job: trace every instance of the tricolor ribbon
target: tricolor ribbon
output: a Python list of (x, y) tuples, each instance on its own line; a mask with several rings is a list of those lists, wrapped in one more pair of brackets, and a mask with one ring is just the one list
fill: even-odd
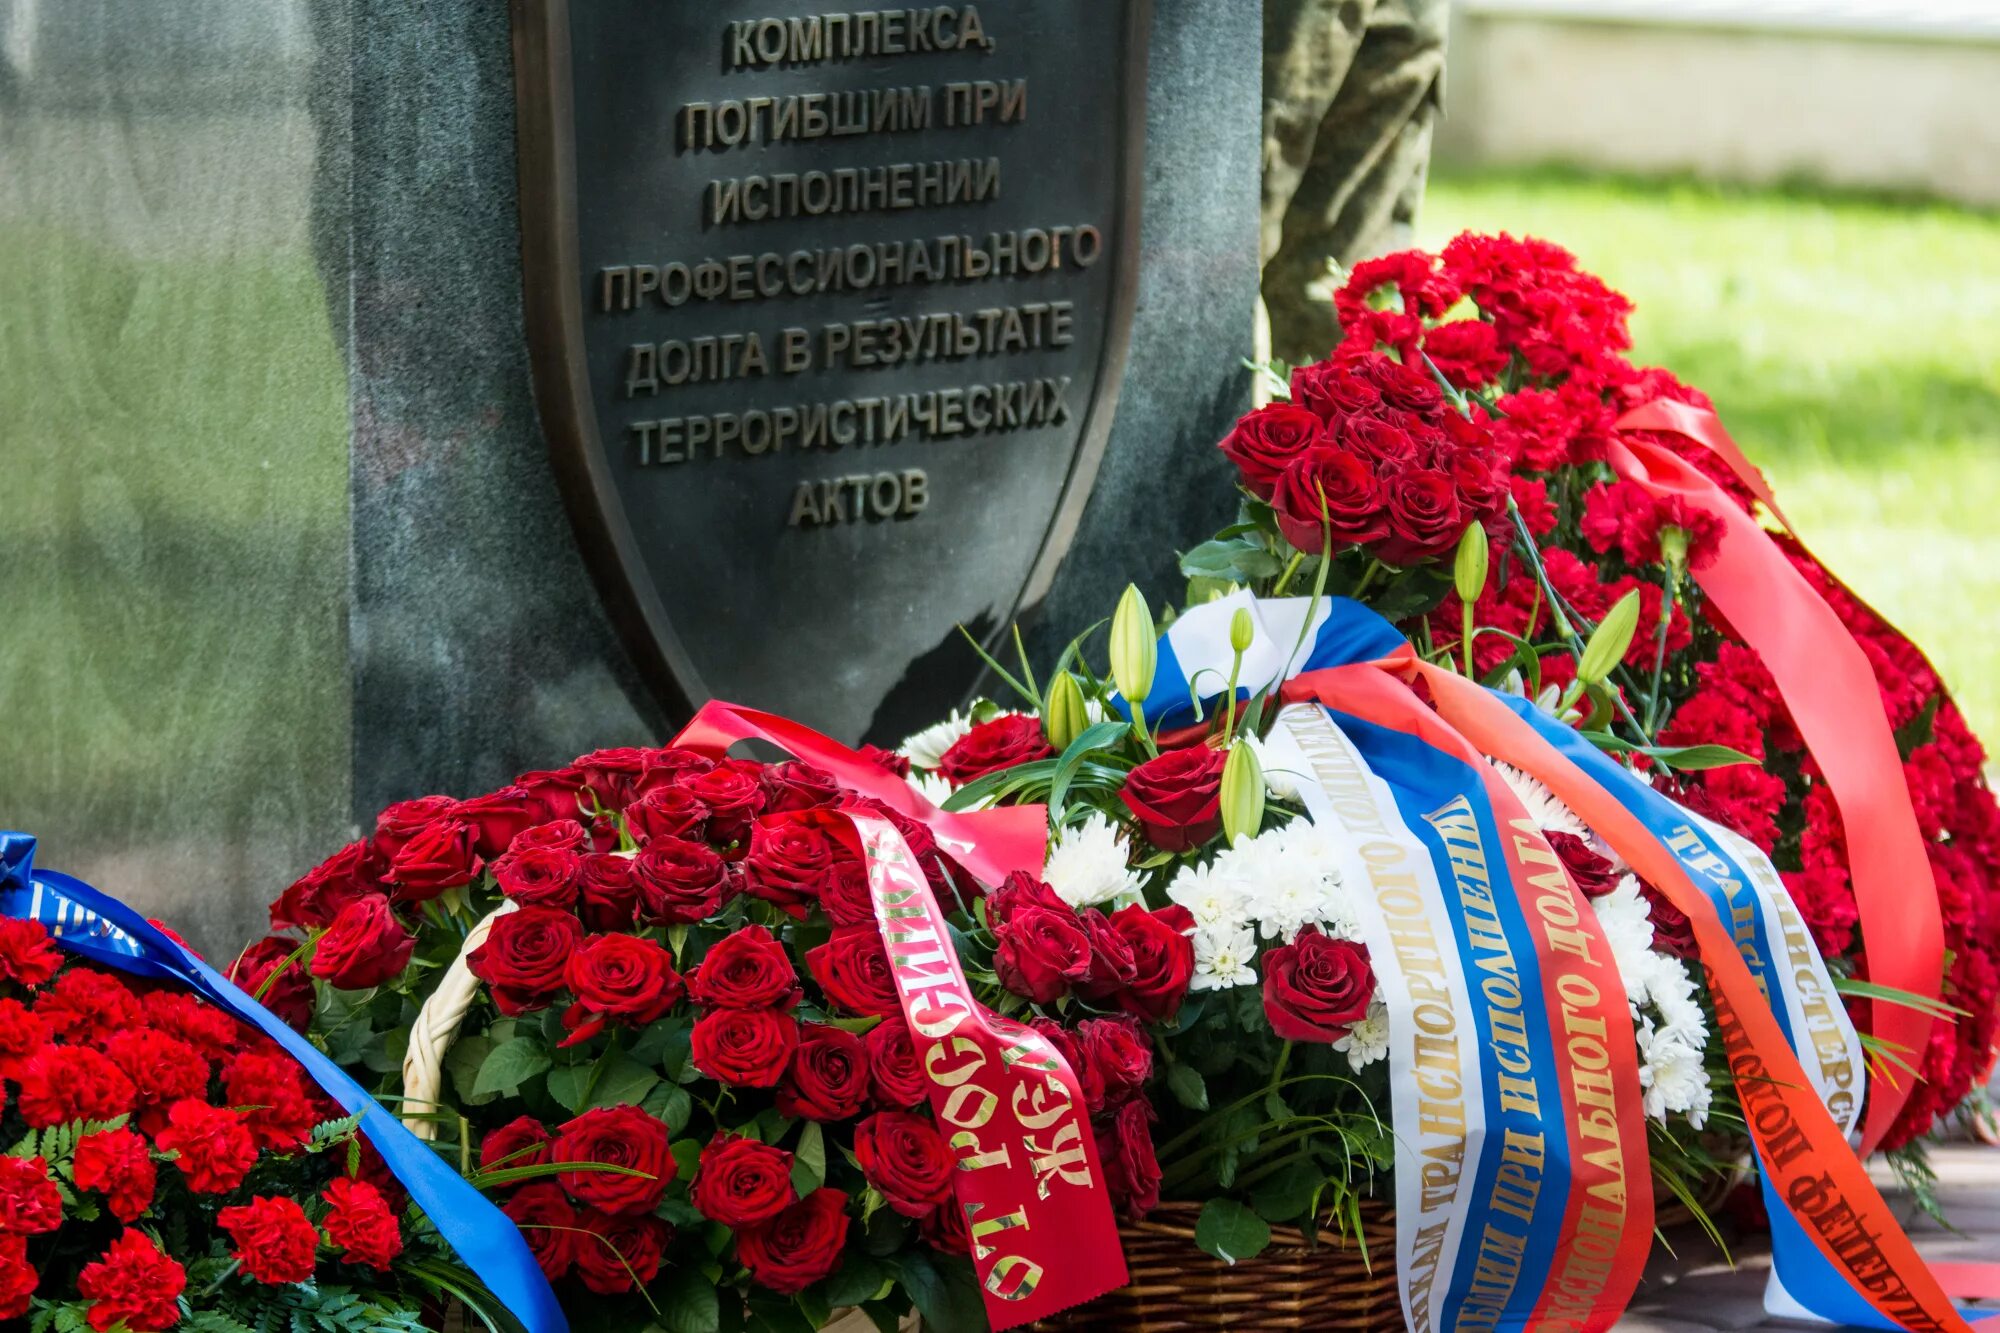
[(417, 1139), (327, 1056), (189, 950), (121, 902), (68, 875), (34, 867), (34, 838), (22, 833), (0, 831), (0, 914), (44, 923), (57, 945), (94, 963), (186, 988), (283, 1047), (336, 1103), (359, 1118), (359, 1129), (460, 1258), (529, 1333), (567, 1333), (567, 1322), (542, 1272), (513, 1222), (422, 1141)]
[[(1534, 706), (1421, 661), (1386, 621), (1348, 600), (1258, 602), (1245, 593), (1189, 611), (1169, 629), (1145, 712), (1156, 723), (1192, 715), (1189, 681), (1227, 678), (1229, 619), (1247, 606), (1276, 647), (1242, 679), (1252, 691), (1279, 685), (1290, 702), (1272, 736), (1303, 779), (1308, 810), (1365, 837), (1355, 818), (1375, 818), (1355, 796), (1373, 783), (1391, 792), (1408, 831), (1429, 829), (1438, 882), (1462, 878), (1470, 841), (1439, 829), (1438, 811), (1485, 791), (1492, 821), (1479, 827), (1490, 842), (1515, 815), (1485, 759), (1505, 760), (1544, 783), (1693, 922), (1730, 1065), (1772, 1201), (1778, 1291), (1810, 1314), (1886, 1328), (1965, 1330), (1967, 1325), (1898, 1225), (1848, 1141), (1860, 1088), (1859, 1053), (1818, 955), (1775, 874), (1749, 844), (1695, 818)], [(1457, 1215), (1422, 1183), (1439, 1179), (1435, 1112), (1427, 1123), (1405, 1083), (1424, 1067), (1426, 1023), (1408, 997), (1429, 991), (1442, 1007), (1460, 995), (1475, 1032), (1491, 1031), (1492, 1014), (1480, 1014), (1482, 977), (1491, 977), (1496, 932), (1482, 903), (1471, 904), (1485, 948), (1456, 925), (1464, 987), (1439, 986), (1413, 922), (1443, 937), (1417, 891), (1398, 912), (1376, 873), (1373, 895), (1362, 894), (1364, 926), (1390, 1008), (1398, 1149), (1399, 1255), (1406, 1313), (1413, 1329), (1465, 1326), (1464, 1272), (1491, 1272), (1492, 1212), (1510, 1197), (1471, 1189), (1471, 1215)], [(1544, 1303), (1508, 1305), (1501, 1319), (1559, 1319), (1598, 1329), (1616, 1318), (1637, 1276), (1646, 1246), (1619, 1231), (1614, 1271), (1583, 1318)], [(1558, 1019), (1580, 998), (1574, 965), (1600, 942), (1581, 923), (1561, 955), (1538, 1025), (1549, 1032), (1558, 1089), (1581, 1088), (1574, 1049), (1564, 1085)], [(1609, 1156), (1588, 1157), (1582, 1099), (1563, 1102), (1570, 1156), (1550, 1159), (1558, 1197), (1593, 1196), (1588, 1167), (1609, 1167)], [(1635, 1127), (1641, 1146), (1637, 1172), (1626, 1166), (1627, 1226), (1651, 1224), (1641, 1109), (1606, 1043), (1620, 1123)], [(1516, 838), (1512, 880), (1521, 901), (1554, 900), (1554, 885), (1537, 885), (1538, 839)], [(1489, 1111), (1478, 1135), (1465, 1135), (1460, 1180), (1488, 1180), (1481, 1157), (1509, 1129)], [(1538, 1298), (1563, 1299), (1557, 1274), (1531, 1267), (1533, 1235), (1508, 1253), (1541, 1282)], [(1322, 709), (1336, 748), (1300, 725), (1299, 702)], [(1576, 1255), (1580, 1233), (1568, 1229), (1560, 1254)], [(1342, 748), (1348, 758), (1328, 766), (1319, 757)], [(1473, 1308), (1473, 1323), (1486, 1327), (1489, 1309)], [(1410, 688), (1420, 681), (1430, 693), (1428, 706)], [(1440, 1272), (1453, 1275), (1439, 1304)]]
[[(953, 1195), (964, 1216), (989, 1323), (998, 1330), (1042, 1319), (1126, 1284), (1127, 1270), (1079, 1079), (1046, 1038), (983, 1007), (972, 993), (952, 945), (950, 927), (922, 868), (893, 823), (859, 808), (843, 811), (867, 868), (871, 899), (902, 1007), (929, 1083), (930, 1107), (959, 1160)], [(833, 775), (842, 784), (924, 824), (954, 860), (991, 888), (1016, 869), (1040, 874), (1047, 829), (1045, 808), (1027, 805), (959, 815), (938, 810), (904, 782), (856, 752), (795, 722), (731, 705), (711, 702), (674, 743), (719, 754), (736, 741), (755, 739), (776, 745)]]

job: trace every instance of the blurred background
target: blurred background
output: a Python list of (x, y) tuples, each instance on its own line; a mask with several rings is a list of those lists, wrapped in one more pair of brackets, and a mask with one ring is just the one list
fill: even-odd
[(1735, 437), (1768, 474), (1806, 542), (1845, 580), (1929, 652), (1983, 737), (2000, 737), (2000, 372), (2000, 2), (1981, 0), (1455, 0), (1447, 50), (1444, 106), (1418, 240), (1435, 246), (1463, 228), (1535, 234), (1557, 241), (1636, 302), (1635, 352), (1710, 392)]

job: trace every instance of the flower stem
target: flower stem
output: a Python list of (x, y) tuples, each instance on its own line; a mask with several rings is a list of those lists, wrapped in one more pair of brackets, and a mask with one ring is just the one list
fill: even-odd
[(1280, 578), (1270, 594), (1274, 597), (1283, 596), (1292, 578), (1300, 566), (1305, 556), (1305, 552), (1301, 550), (1295, 550), (1294, 554), (1282, 572)]

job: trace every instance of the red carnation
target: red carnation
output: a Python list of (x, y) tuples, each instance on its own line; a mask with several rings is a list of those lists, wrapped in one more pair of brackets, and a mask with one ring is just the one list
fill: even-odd
[(908, 1112), (885, 1111), (873, 1114), (856, 1126), (854, 1145), (856, 1158), (864, 1175), (896, 1212), (919, 1219), (952, 1199), (951, 1179), (956, 1159), (928, 1117)]
[(40, 1276), (38, 1271), (27, 1262), (26, 1239), (20, 1236), (0, 1235), (0, 1320), (18, 1319), (27, 1314)]
[(386, 1199), (376, 1187), (364, 1181), (342, 1177), (334, 1180), (321, 1197), (330, 1206), (323, 1223), (329, 1240), (344, 1251), (346, 1260), (384, 1271), (402, 1250), (403, 1241), (397, 1220)]
[(223, 1208), (217, 1216), (217, 1225), (231, 1237), (241, 1269), (256, 1281), (275, 1286), (309, 1281), (314, 1273), (318, 1233), (297, 1202), (287, 1197), (256, 1197), (248, 1204)]
[(134, 1110), (136, 1092), (132, 1082), (113, 1060), (91, 1047), (49, 1045), (28, 1059), (20, 1069), (18, 1108), (28, 1126), (40, 1128), (77, 1121), (106, 1121)]
[(1019, 714), (1003, 714), (973, 727), (942, 754), (937, 770), (955, 785), (963, 785), (988, 773), (1051, 757), (1055, 753), (1045, 738), (1039, 718)]
[(869, 1084), (869, 1060), (861, 1037), (829, 1024), (803, 1023), (799, 1041), (786, 1075), (777, 1092), (777, 1110), (787, 1117), (833, 1122), (851, 1118), (861, 1110), (867, 1100)]
[(633, 1215), (650, 1211), (659, 1203), (678, 1168), (670, 1151), (666, 1124), (633, 1105), (590, 1109), (561, 1126), (549, 1148), (549, 1161), (559, 1164), (603, 1164), (626, 1169), (618, 1172), (583, 1170), (561, 1172), (557, 1179), (572, 1198), (614, 1215)]
[(31, 1235), (58, 1229), (62, 1223), (62, 1196), (43, 1157), (0, 1156), (0, 1232), (12, 1235)]
[(231, 1059), (224, 1069), (224, 1087), (228, 1103), (244, 1111), (246, 1124), (260, 1148), (289, 1149), (303, 1146), (321, 1117), (302, 1068), (287, 1054), (273, 1045), (262, 1045), (243, 1051)]
[(822, 1187), (762, 1225), (738, 1232), (738, 1258), (749, 1270), (753, 1279), (768, 1289), (787, 1294), (799, 1292), (828, 1275), (837, 1264), (848, 1233), (847, 1194)]
[(39, 986), (52, 978), (62, 965), (63, 956), (51, 941), (46, 926), (40, 922), (15, 918), (0, 918), (0, 978), (30, 988)]
[(18, 1001), (11, 998), (0, 998), (0, 1075), (18, 1081), (21, 1069), (28, 1057), (39, 1051), (49, 1039), (50, 1027), (46, 1022)]
[(872, 926), (836, 927), (827, 942), (807, 952), (806, 964), (831, 1004), (852, 1014), (884, 1017), (901, 1014), (900, 1000), (892, 971), (878, 931)]
[(142, 1024), (145, 1009), (120, 979), (90, 967), (72, 967), (34, 998), (34, 1013), (47, 1023), (59, 1039), (81, 1043), (95, 1043), (108, 1033)]
[(697, 1069), (720, 1082), (730, 1085), (767, 1088), (775, 1086), (788, 1066), (799, 1039), (797, 1022), (788, 1014), (777, 1010), (716, 1009), (696, 1020), (691, 1035), (691, 1057)]
[(701, 1153), (695, 1176), (689, 1187), (689, 1200), (704, 1216), (736, 1229), (751, 1226), (774, 1218), (797, 1199), (791, 1182), (792, 1153), (753, 1138), (729, 1135), (718, 1131)]
[[(508, 1123), (485, 1134), (480, 1141), (480, 1168), (484, 1172), (544, 1164), (548, 1160), (547, 1147), (551, 1139), (546, 1127), (532, 1116), (523, 1115)], [(510, 1182), (496, 1187), (511, 1188), (520, 1182)]]
[(179, 1154), (175, 1163), (193, 1193), (224, 1193), (237, 1187), (257, 1159), (257, 1145), (240, 1112), (189, 1098), (176, 1103), (168, 1111), (168, 1124), (155, 1137), (160, 1151)]
[(122, 1222), (131, 1222), (142, 1216), (152, 1202), (157, 1182), (157, 1170), (146, 1141), (133, 1130), (123, 1127), (84, 1135), (78, 1142), (73, 1161), (74, 1181), (79, 1188), (103, 1193), (109, 1213)]
[(83, 1267), (76, 1282), (79, 1296), (92, 1303), (86, 1315), (93, 1330), (103, 1333), (122, 1323), (133, 1333), (163, 1333), (179, 1321), (178, 1299), (186, 1286), (186, 1275), (182, 1266), (161, 1252), (146, 1233), (128, 1229), (112, 1242), (101, 1258)]
[(577, 1251), (577, 1230), (580, 1224), (578, 1212), (560, 1187), (550, 1182), (542, 1181), (529, 1184), (517, 1192), (502, 1205), (502, 1211), (516, 1224), (545, 1276), (552, 1281), (563, 1277), (573, 1265)]
[(415, 938), (399, 921), (385, 896), (377, 894), (353, 901), (341, 909), (326, 932), (319, 938), (311, 964), (312, 974), (343, 990), (361, 990), (380, 985), (402, 972), (415, 946)]
[(222, 1058), (234, 1050), (244, 1031), (231, 1016), (185, 992), (173, 991), (153, 991), (143, 998), (144, 1020), (157, 1029), (184, 1040), (211, 1060)]
[(713, 1008), (759, 1009), (776, 1007), (790, 1009), (801, 995), (796, 973), (784, 946), (762, 925), (745, 925), (710, 948), (690, 978), (690, 992), (696, 1003)]
[(188, 1042), (145, 1027), (113, 1033), (104, 1041), (104, 1053), (123, 1071), (134, 1086), (134, 1103), (139, 1107), (166, 1105), (183, 1098), (199, 1096), (206, 1090), (211, 1071), (208, 1062)]
[(496, 1005), (503, 1014), (515, 1015), (546, 1007), (563, 988), (569, 959), (582, 942), (582, 927), (573, 914), (550, 907), (526, 907), (494, 919), (486, 940), (467, 955), (467, 964), (474, 975), (490, 984)]
[(595, 1293), (612, 1296), (651, 1282), (657, 1275), (667, 1246), (673, 1235), (673, 1227), (652, 1215), (614, 1216), (590, 1209), (582, 1218), (582, 1235), (577, 1237), (576, 1272), (586, 1288)]
[(296, 1031), (305, 1032), (316, 1003), (316, 996), (298, 942), (279, 936), (268, 936), (246, 947), (228, 971), (229, 979)]
[(1220, 785), (1226, 754), (1203, 743), (1164, 752), (1132, 769), (1119, 796), (1143, 828), (1148, 840), (1163, 851), (1185, 852), (1204, 844), (1220, 830)]

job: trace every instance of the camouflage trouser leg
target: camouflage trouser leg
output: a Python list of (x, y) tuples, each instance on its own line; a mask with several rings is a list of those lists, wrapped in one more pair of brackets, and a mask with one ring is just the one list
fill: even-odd
[(1269, 314), (1273, 355), (1295, 364), (1323, 357), (1339, 339), (1329, 301), (1328, 260), (1346, 265), (1409, 244), (1428, 164), (1432, 124), (1441, 102), (1446, 20), (1446, 0), (1264, 0), (1265, 27), (1262, 289)]

